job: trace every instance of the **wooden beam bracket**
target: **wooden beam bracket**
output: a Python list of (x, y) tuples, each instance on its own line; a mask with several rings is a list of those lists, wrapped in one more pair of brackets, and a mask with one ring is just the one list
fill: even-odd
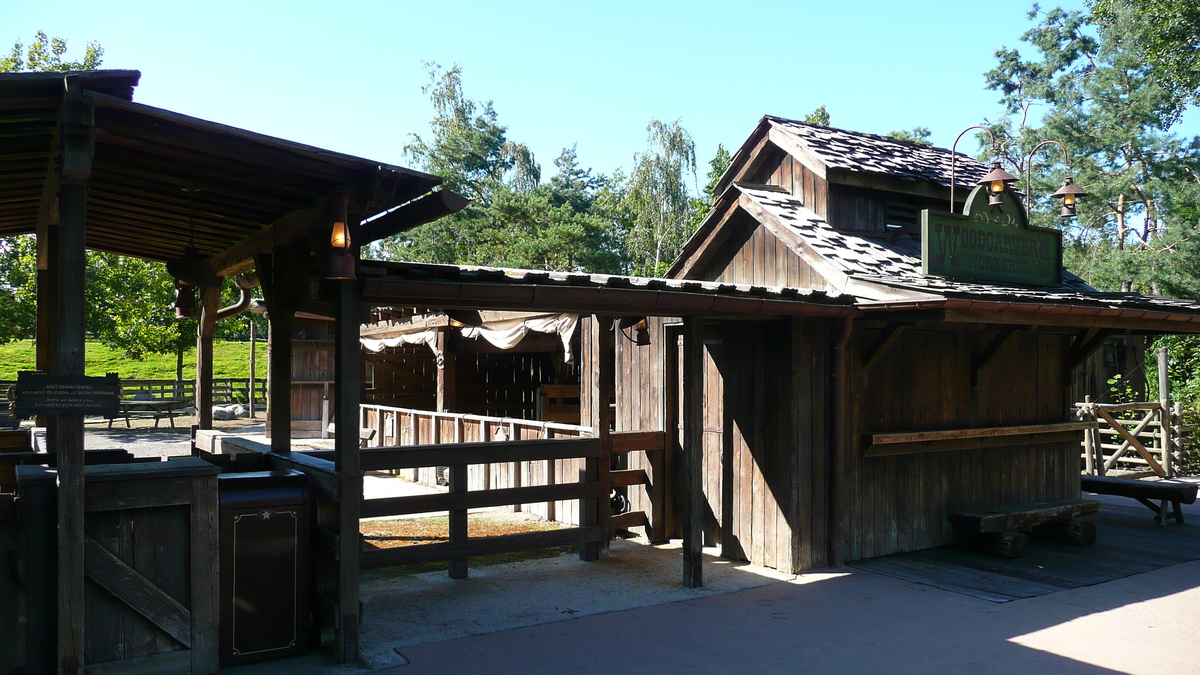
[(912, 326), (913, 322), (889, 322), (871, 345), (864, 350), (862, 356), (862, 370), (867, 371), (897, 339), (905, 328)]
[(972, 358), (970, 382), (972, 390), (978, 386), (978, 378), (980, 370), (992, 360), (1000, 349), (1018, 330), (1018, 326), (1008, 326), (1001, 329), (998, 333), (985, 347), (981, 352)]

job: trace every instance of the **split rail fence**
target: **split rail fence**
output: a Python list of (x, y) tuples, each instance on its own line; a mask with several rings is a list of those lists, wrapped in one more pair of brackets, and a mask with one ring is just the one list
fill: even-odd
[(1081, 403), (1076, 403), (1077, 416), (1086, 421), (1097, 421), (1098, 425), (1084, 431), (1082, 455), (1086, 474), (1104, 476), (1110, 471), (1118, 470), (1128, 477), (1143, 476), (1172, 477), (1176, 475), (1182, 451), (1190, 441), (1190, 428), (1181, 424), (1181, 404), (1165, 402), (1134, 402), (1118, 404), (1091, 403), (1090, 398)]

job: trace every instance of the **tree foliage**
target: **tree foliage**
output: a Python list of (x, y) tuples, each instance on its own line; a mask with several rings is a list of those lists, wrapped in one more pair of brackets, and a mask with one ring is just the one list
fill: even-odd
[(1105, 39), (1118, 42), (1144, 62), (1159, 84), (1168, 92), (1170, 99), (1169, 117), (1176, 120), (1187, 105), (1200, 103), (1200, 5), (1193, 0), (1090, 0), (1091, 16)]
[[(1097, 286), (1118, 289), (1123, 285), (1151, 293), (1172, 292), (1194, 294), (1193, 266), (1199, 259), (1185, 259), (1193, 251), (1200, 193), (1200, 139), (1183, 139), (1171, 132), (1173, 109), (1169, 92), (1161, 86), (1152, 70), (1122, 41), (1097, 31), (1086, 13), (1055, 9), (1043, 13), (1036, 5), (1029, 16), (1038, 23), (1022, 39), (1034, 48), (1036, 56), (1027, 60), (1016, 48), (997, 51), (998, 66), (987, 74), (988, 87), (1000, 92), (1005, 114), (992, 125), (1010, 163), (1023, 172), (1031, 168), (1034, 222), (1046, 226), (1058, 226), (1056, 211), (1048, 198), (1069, 172), (1091, 195), (1079, 205), (1078, 221), (1065, 228), (1069, 245), (1068, 258), (1075, 270)], [(1043, 141), (1059, 141), (1066, 147), (1066, 156), (1054, 145), (1044, 145), (1032, 159), (1028, 154)]]
[(54, 72), (85, 70), (94, 70), (100, 66), (103, 54), (103, 50), (99, 43), (92, 41), (86, 46), (84, 57), (78, 61), (65, 60), (67, 41), (59, 37), (48, 38), (44, 31), (39, 30), (27, 48), (18, 40), (13, 46), (9, 55), (0, 59), (0, 72), (18, 72), (25, 71)]
[(925, 146), (932, 146), (930, 139), (932, 135), (930, 128), (919, 126), (909, 130), (899, 130), (888, 133), (886, 137), (899, 141), (912, 143)]
[(826, 126), (830, 126), (830, 116), (825, 105), (821, 105), (821, 106), (803, 118), (804, 123)]

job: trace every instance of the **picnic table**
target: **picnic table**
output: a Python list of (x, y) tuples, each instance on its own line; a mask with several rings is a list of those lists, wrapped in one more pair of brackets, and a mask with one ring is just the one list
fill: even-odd
[[(139, 398), (120, 400), (118, 417), (124, 417), (127, 428), (130, 427), (130, 418), (154, 418), (156, 429), (160, 419), (167, 418), (172, 428), (175, 428), (174, 417), (186, 414), (186, 409), (192, 405), (192, 398)], [(108, 418), (108, 425), (110, 429), (115, 418)]]

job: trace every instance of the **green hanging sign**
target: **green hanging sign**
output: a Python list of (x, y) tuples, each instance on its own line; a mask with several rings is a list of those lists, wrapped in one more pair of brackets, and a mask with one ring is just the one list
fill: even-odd
[(995, 282), (1023, 285), (1057, 286), (1062, 284), (1062, 234), (1057, 230), (1029, 226), (1024, 208), (1017, 196), (1011, 191), (1006, 192), (1004, 205), (990, 208), (985, 187), (979, 186), (969, 194), (963, 214), (925, 210), (921, 212), (922, 274), (966, 281)]

